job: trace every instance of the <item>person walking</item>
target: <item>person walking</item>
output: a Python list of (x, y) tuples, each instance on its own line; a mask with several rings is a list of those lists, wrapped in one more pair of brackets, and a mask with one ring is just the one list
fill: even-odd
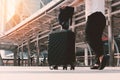
[(91, 69), (96, 69), (103, 70), (105, 68), (106, 64), (106, 55), (104, 53), (102, 38), (103, 30), (105, 29), (106, 23), (106, 19), (104, 13), (105, 15), (105, 0), (73, 0), (73, 2), (68, 5), (63, 5), (62, 4), (61, 9), (63, 9), (68, 6), (70, 7), (74, 7), (78, 5), (84, 1), (85, 1), (85, 14), (87, 22), (86, 23), (85, 33), (86, 39), (87, 42), (95, 53), (96, 59), (95, 57), (96, 62), (91, 66)]

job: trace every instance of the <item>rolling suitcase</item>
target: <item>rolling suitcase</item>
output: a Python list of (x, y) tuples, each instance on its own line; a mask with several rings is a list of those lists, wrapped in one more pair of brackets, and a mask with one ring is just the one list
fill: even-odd
[(63, 70), (64, 68), (67, 69), (67, 65), (71, 65), (71, 69), (74, 69), (75, 57), (75, 33), (69, 30), (61, 30), (63, 31), (56, 32), (52, 32), (49, 36), (48, 51), (48, 62), (50, 66), (55, 65), (53, 66), (58, 66), (63, 65)]

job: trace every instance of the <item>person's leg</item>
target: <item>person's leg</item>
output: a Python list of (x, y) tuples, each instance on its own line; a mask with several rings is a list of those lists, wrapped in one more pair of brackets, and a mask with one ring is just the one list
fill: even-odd
[[(95, 53), (96, 56), (99, 61), (100, 59), (99, 58), (104, 55), (104, 51), (103, 46), (102, 37), (103, 31), (106, 25), (106, 22), (105, 17), (102, 13), (98, 12), (94, 13), (88, 17), (88, 21), (87, 21), (85, 33), (86, 33), (86, 39), (88, 43)], [(101, 64), (97, 63), (95, 64), (99, 65)], [(99, 62), (98, 60), (97, 62)]]

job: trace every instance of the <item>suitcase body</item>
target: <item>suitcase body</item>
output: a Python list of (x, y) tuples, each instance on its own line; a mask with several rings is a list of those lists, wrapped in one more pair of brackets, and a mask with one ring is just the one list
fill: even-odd
[(50, 66), (55, 65), (59, 65), (57, 66), (64, 65), (70, 65), (68, 64), (73, 65), (75, 61), (75, 33), (69, 30), (61, 30), (63, 31), (56, 32), (52, 32), (49, 36), (48, 51), (48, 62)]

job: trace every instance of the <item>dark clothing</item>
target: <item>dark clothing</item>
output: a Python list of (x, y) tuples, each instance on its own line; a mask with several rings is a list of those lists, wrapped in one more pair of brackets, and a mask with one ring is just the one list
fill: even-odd
[(106, 25), (106, 20), (104, 15), (100, 12), (96, 12), (94, 13), (89, 16), (88, 15), (88, 20), (87, 20), (85, 33), (86, 35), (86, 40), (92, 49), (95, 53), (96, 57), (98, 57), (104, 54), (104, 52), (102, 38), (103, 31)]

